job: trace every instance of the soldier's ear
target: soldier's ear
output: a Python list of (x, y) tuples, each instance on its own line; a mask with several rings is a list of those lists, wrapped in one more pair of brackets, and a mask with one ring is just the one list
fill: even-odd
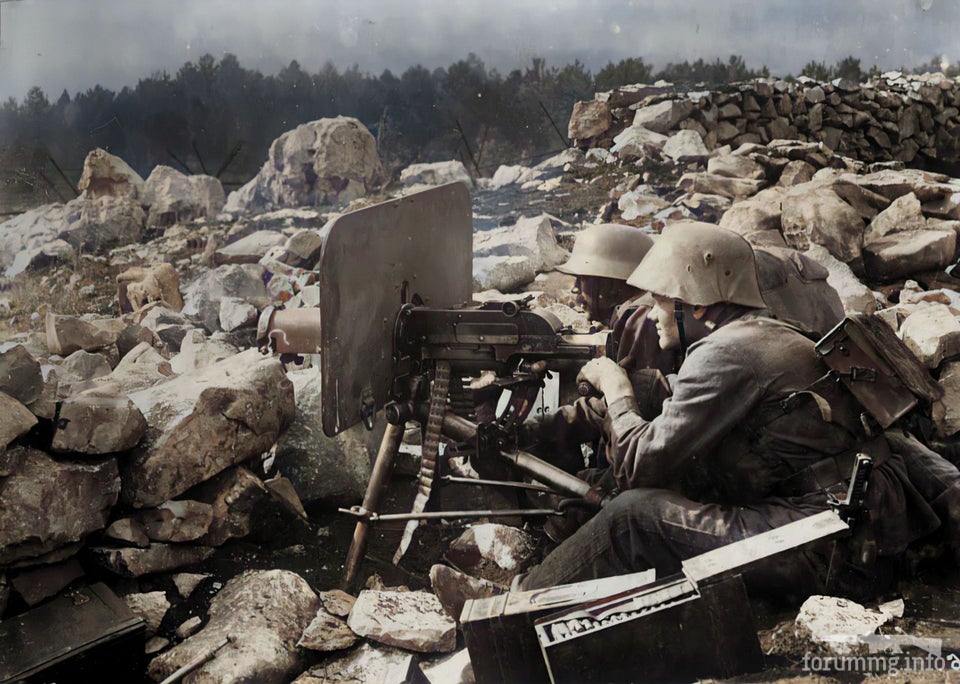
[(696, 320), (700, 320), (707, 314), (708, 307), (702, 306), (695, 306), (692, 311), (692, 315)]

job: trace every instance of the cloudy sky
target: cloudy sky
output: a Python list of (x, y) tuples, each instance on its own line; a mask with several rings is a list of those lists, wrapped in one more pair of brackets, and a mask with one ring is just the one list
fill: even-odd
[(810, 58), (831, 62), (849, 53), (885, 68), (923, 63), (936, 54), (960, 61), (960, 2), (953, 0), (246, 0), (1, 0), (2, 24), (0, 43), (0, 98), (21, 97), (31, 85), (39, 85), (54, 97), (65, 87), (72, 93), (99, 83), (112, 88), (135, 84), (138, 78), (162, 69), (171, 71), (204, 53), (235, 52), (243, 65), (274, 72), (293, 58), (312, 71), (328, 60), (342, 66), (354, 63), (375, 74), (387, 67), (397, 72), (416, 62), (432, 67), (445, 65), (471, 51), (502, 70), (529, 63), (530, 57), (545, 56), (549, 63), (564, 63), (578, 58), (594, 69), (613, 59), (639, 55), (659, 66), (669, 61), (742, 54), (751, 66), (767, 64), (774, 73), (797, 72)]

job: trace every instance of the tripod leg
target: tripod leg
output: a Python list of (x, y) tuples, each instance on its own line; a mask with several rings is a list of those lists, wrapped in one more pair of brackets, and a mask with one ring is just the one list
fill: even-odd
[[(363, 508), (370, 511), (376, 511), (379, 505), (381, 495), (387, 484), (404, 432), (403, 425), (387, 424), (375, 461), (362, 504)], [(353, 538), (346, 558), (342, 586), (347, 591), (353, 582), (366, 549), (369, 524), (366, 520), (359, 520), (356, 525)]]

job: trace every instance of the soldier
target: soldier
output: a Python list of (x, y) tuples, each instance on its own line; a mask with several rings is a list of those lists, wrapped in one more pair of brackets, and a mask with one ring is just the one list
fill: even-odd
[(829, 494), (843, 495), (857, 452), (871, 453), (875, 460), (866, 506), (869, 511), (853, 539), (817, 545), (757, 565), (746, 577), (749, 588), (785, 596), (826, 591), (829, 586), (851, 593), (871, 593), (881, 585), (896, 557), (912, 542), (939, 526), (938, 518), (910, 482), (901, 456), (891, 453), (884, 438), (865, 436), (855, 400), (835, 383), (822, 382), (825, 370), (810, 340), (794, 327), (764, 316), (754, 251), (740, 235), (708, 224), (671, 224), (646, 255), (632, 282), (655, 298), (650, 314), (662, 350), (678, 350), (685, 357), (661, 413), (650, 421), (639, 414), (633, 387), (624, 369), (606, 357), (589, 362), (581, 376), (601, 391), (607, 403), (613, 496), (609, 504), (521, 579), (520, 587), (530, 589), (653, 568), (662, 576), (679, 570), (681, 560), (827, 509)]
[(616, 308), (639, 294), (638, 290), (626, 283), (628, 278), (653, 244), (652, 238), (638, 228), (617, 224), (593, 224), (584, 229), (577, 237), (569, 260), (557, 270), (577, 277), (573, 292), (591, 320), (608, 324)]

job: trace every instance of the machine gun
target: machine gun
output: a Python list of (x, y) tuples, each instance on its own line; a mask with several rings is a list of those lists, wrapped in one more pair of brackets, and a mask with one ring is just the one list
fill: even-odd
[[(572, 335), (551, 313), (529, 309), (526, 301), (464, 306), (472, 294), (472, 220), (468, 192), (463, 184), (453, 183), (344, 215), (324, 227), (319, 273), (321, 300), (319, 309), (267, 310), (262, 314), (258, 332), (264, 348), (283, 355), (319, 353), (321, 365), (321, 413), (324, 432), (331, 437), (362, 421), (370, 429), (382, 409), (387, 423), (362, 505), (342, 510), (359, 518), (346, 563), (344, 585), (352, 583), (365, 550), (370, 522), (406, 519), (407, 525), (394, 561), (399, 563), (421, 519), (557, 514), (555, 509), (539, 509), (426, 512), (438, 473), (440, 438), (471, 447), (471, 462), (482, 476), (504, 467), (535, 479), (539, 484), (484, 480), (480, 483), (552, 491), (595, 506), (601, 504), (587, 483), (518, 448), (518, 430), (531, 411), (547, 372), (577, 368), (602, 352), (596, 336)], [(423, 433), (418, 489), (411, 513), (383, 515), (377, 511), (408, 420), (418, 421)], [(460, 402), (460, 412), (450, 408), (451, 383), (462, 388), (464, 378), (488, 377), (487, 394), (511, 393), (506, 408), (497, 416), (492, 407)], [(493, 462), (503, 467), (487, 469)]]

